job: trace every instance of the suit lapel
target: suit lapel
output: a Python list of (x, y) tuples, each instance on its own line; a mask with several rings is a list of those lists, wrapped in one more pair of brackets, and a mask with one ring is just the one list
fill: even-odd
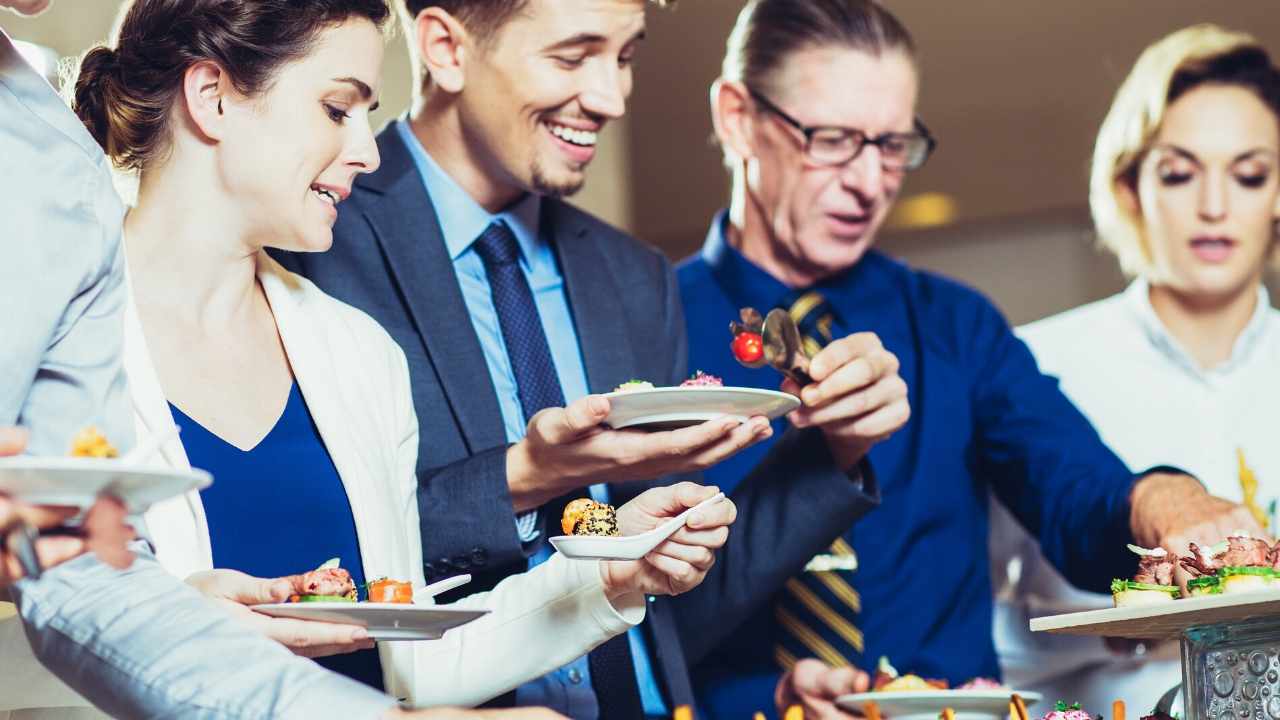
[(620, 300), (620, 291), (612, 274), (608, 272), (603, 252), (584, 224), (565, 211), (562, 202), (548, 199), (543, 202), (545, 236), (554, 239), (587, 375), (589, 389), (593, 393), (606, 393), (632, 376), (635, 366), (631, 340), (625, 329), (624, 309)]
[(436, 371), (471, 454), (507, 443), (500, 407), (491, 383), (476, 381), (487, 376), (483, 351), (467, 310), (432, 202), (406, 148), (393, 127), (388, 127), (378, 138), (384, 166), (365, 183), (373, 193), (366, 204), (365, 214), (385, 255), (393, 277), (424, 348)]

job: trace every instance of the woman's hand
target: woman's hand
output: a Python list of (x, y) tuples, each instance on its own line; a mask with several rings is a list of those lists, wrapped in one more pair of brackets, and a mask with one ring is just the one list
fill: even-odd
[[(715, 561), (715, 552), (727, 542), (729, 527), (736, 518), (736, 506), (726, 498), (689, 515), (685, 526), (643, 558), (636, 561), (608, 561), (600, 563), (606, 594), (611, 600), (630, 593), (678, 595), (700, 584)], [(719, 492), (718, 488), (684, 482), (675, 485), (650, 489), (618, 509), (619, 528), (623, 535), (632, 535), (651, 530)]]
[(366, 629), (358, 626), (282, 618), (274, 618), (252, 611), (254, 605), (284, 602), (295, 593), (302, 575), (271, 579), (257, 578), (234, 570), (216, 569), (191, 575), (186, 582), (208, 597), (238, 620), (287, 647), (297, 655), (312, 658), (347, 653), (374, 647), (374, 641), (370, 640)]

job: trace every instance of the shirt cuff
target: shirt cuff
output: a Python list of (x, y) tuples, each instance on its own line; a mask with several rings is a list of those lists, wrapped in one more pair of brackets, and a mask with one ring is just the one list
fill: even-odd
[(515, 521), (518, 537), (521, 543), (527, 544), (532, 542), (537, 539), (540, 534), (539, 525), (539, 511), (536, 509), (515, 516)]
[(600, 561), (568, 560), (558, 553), (548, 560), (548, 564), (559, 561), (569, 564), (568, 570), (572, 579), (570, 585), (587, 588), (590, 592), (589, 612), (602, 630), (610, 637), (620, 634), (640, 624), (646, 615), (646, 599), (643, 593), (629, 593), (610, 601), (604, 591), (604, 584), (600, 568)]

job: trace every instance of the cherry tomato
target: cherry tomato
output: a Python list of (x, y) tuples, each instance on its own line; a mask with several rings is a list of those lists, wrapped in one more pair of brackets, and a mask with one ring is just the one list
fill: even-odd
[(732, 343), (732, 351), (736, 358), (743, 363), (753, 363), (759, 361), (763, 356), (763, 341), (760, 334), (748, 332), (738, 333)]

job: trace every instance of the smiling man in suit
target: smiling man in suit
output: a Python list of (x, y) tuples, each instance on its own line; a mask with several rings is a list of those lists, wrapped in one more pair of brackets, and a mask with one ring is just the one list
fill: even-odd
[[(402, 344), (410, 363), (415, 405), (420, 420), (419, 495), (427, 580), (462, 572), (485, 574), (488, 582), (547, 557), (546, 536), (556, 534), (563, 499), (577, 493), (616, 503), (681, 474), (696, 473), (772, 434), (766, 419), (718, 420), (667, 432), (614, 431), (602, 426), (610, 403), (598, 395), (633, 377), (669, 386), (687, 377), (687, 342), (677, 285), (670, 263), (658, 252), (560, 200), (581, 188), (601, 128), (624, 113), (631, 86), (631, 62), (644, 36), (646, 0), (406, 0), (407, 34), (417, 69), (414, 108), (379, 134), (380, 170), (359, 179), (340, 208), (331, 252), (283, 257), (281, 262), (374, 317)], [(823, 426), (786, 434), (733, 494), (744, 532), (732, 534), (701, 590), (680, 599), (682, 619), (707, 631), (682, 647), (668, 602), (654, 601), (644, 627), (515, 692), (518, 704), (545, 704), (573, 717), (615, 720), (667, 715), (674, 705), (692, 703), (684, 653), (711, 647), (879, 499), (873, 477), (861, 456), (878, 438), (824, 431), (849, 428), (845, 417), (828, 417)], [(870, 368), (874, 379), (896, 375), (896, 360), (882, 351), (865, 355), (850, 349), (847, 362)], [(714, 560), (709, 554), (681, 559), (706, 566)], [(696, 516), (684, 533), (706, 533)], [(854, 395), (864, 384), (850, 383), (841, 395)]]

